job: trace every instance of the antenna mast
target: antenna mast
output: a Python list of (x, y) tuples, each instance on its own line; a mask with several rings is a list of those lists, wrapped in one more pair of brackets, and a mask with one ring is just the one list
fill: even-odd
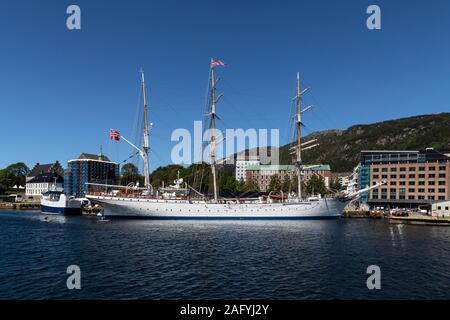
[(145, 81), (144, 72), (141, 68), (141, 88), (143, 95), (144, 122), (144, 134), (143, 138), (144, 138), (142, 150), (142, 153), (144, 165), (144, 175), (145, 181), (144, 183), (148, 193), (150, 194), (151, 190), (149, 175), (149, 159), (148, 155), (149, 145), (149, 127), (148, 120), (147, 101)]
[(301, 181), (301, 171), (302, 167), (301, 154), (301, 128), (302, 124), (301, 117), (301, 107), (300, 102), (301, 98), (300, 83), (299, 73), (297, 71), (297, 93), (296, 97), (297, 109), (296, 117), (297, 133), (297, 140), (296, 161), (297, 171), (298, 193), (298, 198), (299, 202), (302, 198)]
[(217, 203), (218, 201), (217, 182), (216, 175), (215, 160), (215, 156), (216, 141), (214, 133), (215, 129), (216, 106), (215, 87), (215, 77), (214, 70), (213, 59), (211, 59), (211, 100), (210, 104), (211, 112), (210, 111), (211, 121), (210, 125), (211, 133), (210, 147), (211, 155), (210, 153), (211, 159), (211, 167), (213, 179), (214, 198), (214, 202)]

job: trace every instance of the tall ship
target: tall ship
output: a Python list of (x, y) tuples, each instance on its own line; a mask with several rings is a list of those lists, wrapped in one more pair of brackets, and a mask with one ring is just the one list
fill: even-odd
[[(110, 217), (140, 218), (155, 219), (200, 219), (235, 220), (259, 219), (274, 220), (309, 219), (335, 219), (340, 217), (346, 205), (361, 194), (379, 186), (375, 185), (352, 193), (343, 193), (330, 197), (304, 197), (302, 191), (302, 170), (308, 169), (302, 162), (302, 143), (301, 138), (302, 114), (307, 108), (301, 110), (301, 96), (305, 91), (301, 92), (299, 74), (297, 73), (295, 126), (296, 126), (295, 163), (297, 183), (297, 193), (288, 197), (282, 196), (270, 196), (251, 198), (235, 198), (231, 199), (220, 197), (217, 182), (217, 172), (216, 147), (220, 141), (215, 135), (214, 130), (210, 130), (211, 133), (209, 143), (210, 161), (209, 165), (211, 170), (213, 191), (211, 196), (205, 195), (191, 187), (181, 179), (174, 180), (174, 185), (157, 190), (150, 184), (149, 159), (149, 130), (147, 96), (147, 90), (143, 71), (141, 71), (141, 88), (143, 100), (143, 145), (139, 148), (124, 137), (118, 131), (110, 130), (111, 138), (115, 140), (122, 139), (133, 147), (143, 160), (144, 168), (144, 187), (135, 186), (97, 185), (105, 187), (106, 192), (98, 193), (89, 193), (85, 196), (93, 203), (98, 204), (103, 208), (103, 215)], [(209, 111), (210, 129), (215, 129), (217, 116), (216, 107), (221, 95), (216, 95), (216, 82), (215, 67), (225, 65), (219, 60), (211, 60), (210, 69)]]

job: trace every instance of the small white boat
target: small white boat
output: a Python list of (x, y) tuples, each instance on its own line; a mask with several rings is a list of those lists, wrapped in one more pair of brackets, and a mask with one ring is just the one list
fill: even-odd
[(41, 200), (41, 212), (48, 214), (71, 215), (81, 215), (82, 211), (83, 199), (72, 197), (68, 197), (61, 191), (48, 191), (43, 194)]

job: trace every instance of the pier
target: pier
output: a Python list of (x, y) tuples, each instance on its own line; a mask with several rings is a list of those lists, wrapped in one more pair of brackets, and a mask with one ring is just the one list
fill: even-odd
[(23, 210), (39, 210), (40, 208), (40, 203), (32, 202), (16, 203), (4, 202), (0, 202), (0, 209), (4, 209)]

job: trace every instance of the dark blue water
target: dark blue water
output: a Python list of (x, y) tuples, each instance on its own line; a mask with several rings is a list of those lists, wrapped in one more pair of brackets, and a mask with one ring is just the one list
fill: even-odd
[[(0, 298), (64, 299), (133, 299), (137, 298), (152, 299), (207, 299), (211, 298), (234, 299), (344, 299), (361, 298), (380, 299), (401, 298), (450, 299), (450, 227), (395, 225), (379, 220), (293, 221), (125, 221), (98, 222), (95, 218), (77, 217), (71, 218), (57, 217), (47, 222), (37, 213), (0, 211)], [(368, 290), (366, 268), (370, 265), (378, 265), (381, 269), (381, 290)], [(66, 268), (74, 264), (81, 268), (81, 290), (68, 290)]]

